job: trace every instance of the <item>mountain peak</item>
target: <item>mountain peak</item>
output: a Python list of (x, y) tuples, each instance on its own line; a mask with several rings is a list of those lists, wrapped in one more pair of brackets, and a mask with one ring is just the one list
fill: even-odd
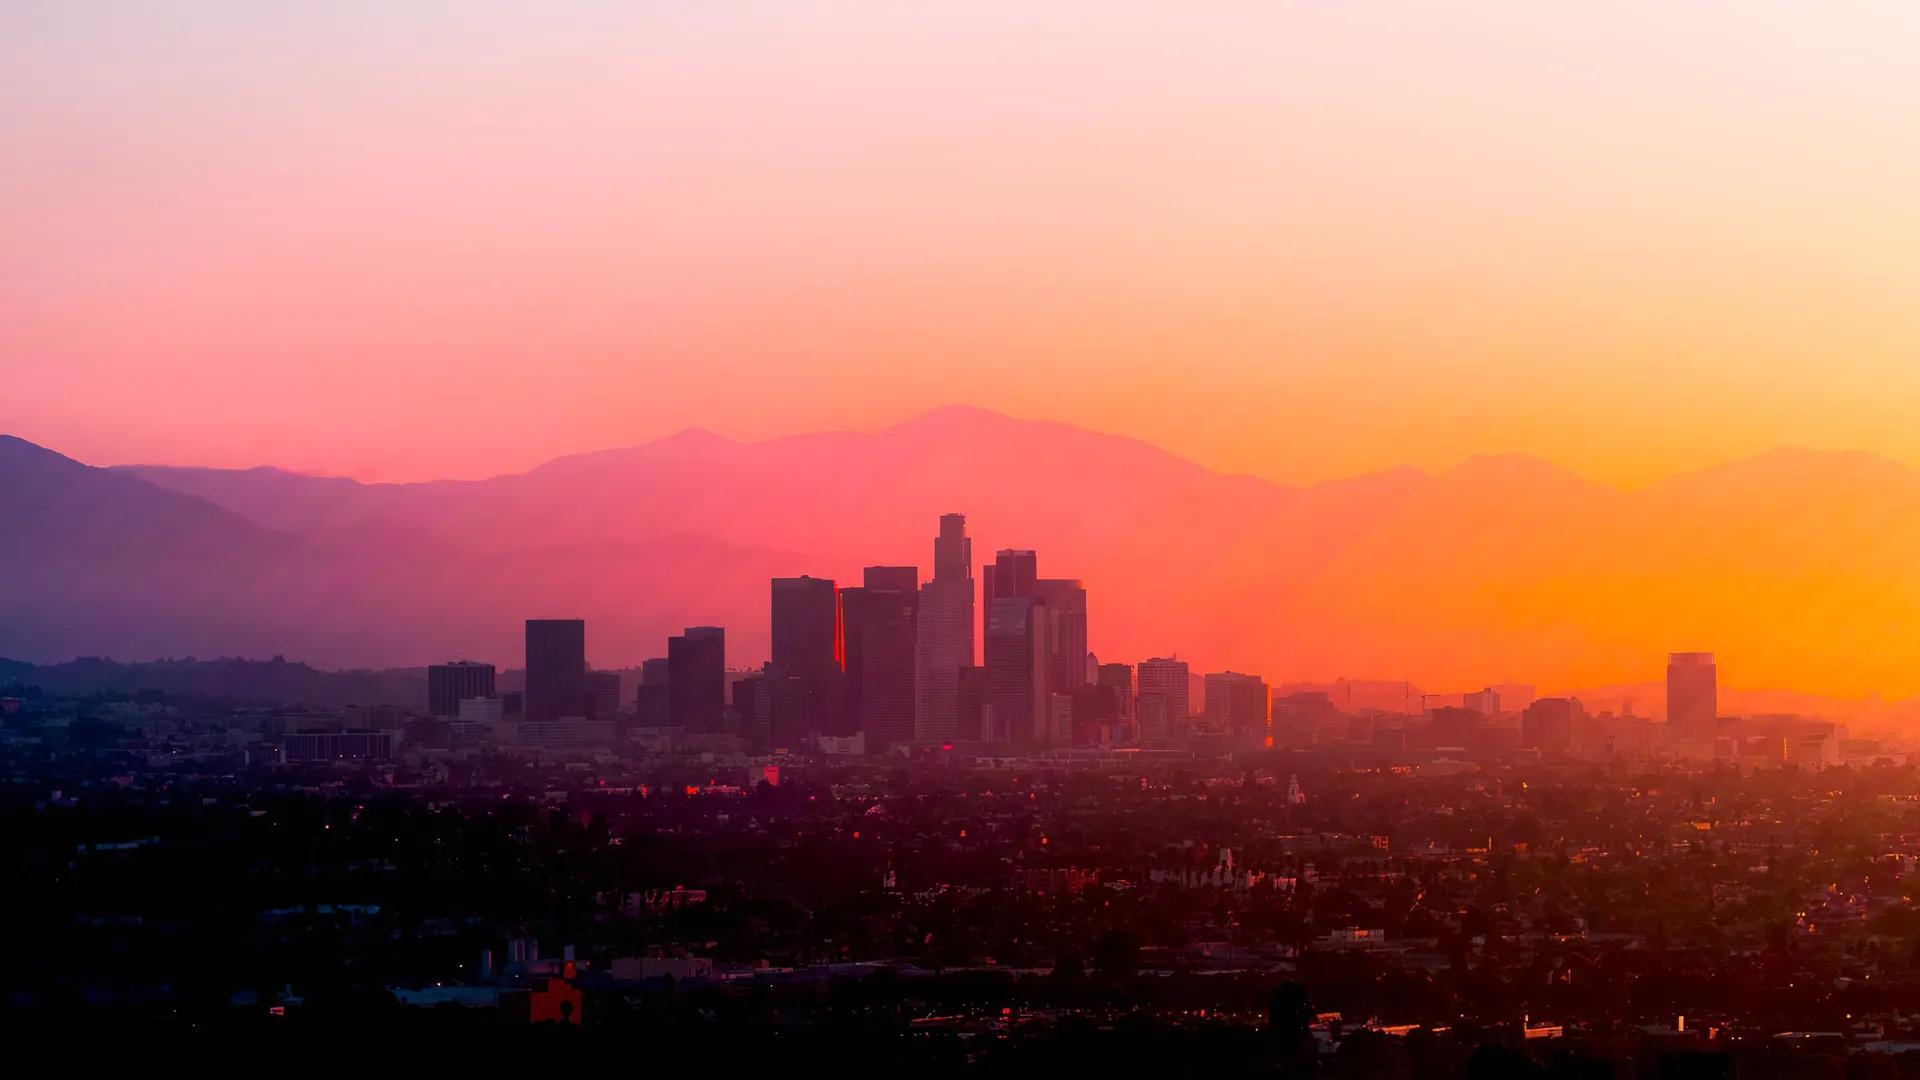
[(60, 467), (87, 468), (84, 464), (57, 452), (17, 436), (0, 433), (0, 465), (18, 467)]
[(1030, 423), (993, 410), (965, 404), (948, 404), (933, 408), (892, 426), (886, 430), (893, 431), (920, 429), (933, 429), (948, 430), (968, 428), (975, 429), (987, 426), (1014, 423)]
[(1440, 474), (1441, 479), (1454, 482), (1479, 482), (1536, 487), (1547, 485), (1575, 485), (1585, 487), (1597, 487), (1595, 483), (1566, 468), (1527, 454), (1509, 453), (1477, 454), (1469, 457), (1456, 466)]

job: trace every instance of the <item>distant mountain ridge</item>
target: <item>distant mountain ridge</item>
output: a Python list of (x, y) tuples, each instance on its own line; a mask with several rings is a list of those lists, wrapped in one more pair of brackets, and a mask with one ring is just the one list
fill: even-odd
[(459, 654), (518, 664), (521, 618), (564, 613), (588, 618), (591, 659), (612, 667), (660, 653), (665, 635), (693, 622), (728, 626), (730, 663), (756, 663), (766, 653), (767, 577), (805, 572), (854, 582), (864, 564), (927, 564), (938, 514), (966, 512), (980, 562), (1000, 547), (1036, 547), (1044, 574), (1081, 577), (1091, 591), (1093, 648), (1108, 660), (1180, 653), (1204, 668), (1260, 671), (1275, 681), (1346, 674), (1409, 678), (1439, 690), (1518, 680), (1549, 688), (1657, 680), (1668, 649), (1714, 649), (1728, 683), (1849, 695), (1920, 695), (1909, 630), (1920, 615), (1920, 472), (1873, 455), (1782, 450), (1624, 491), (1518, 454), (1476, 458), (1436, 475), (1407, 467), (1303, 488), (1218, 473), (1134, 439), (954, 406), (872, 433), (826, 432), (744, 443), (694, 429), (648, 444), (558, 458), (524, 473), (470, 481), (380, 485), (266, 469), (91, 468), (15, 439), (0, 443), (0, 500), (28, 510), (0, 522), (0, 558), (25, 572), (0, 576), (0, 654), (47, 661), (76, 655), (285, 654), (330, 667), (414, 665)]

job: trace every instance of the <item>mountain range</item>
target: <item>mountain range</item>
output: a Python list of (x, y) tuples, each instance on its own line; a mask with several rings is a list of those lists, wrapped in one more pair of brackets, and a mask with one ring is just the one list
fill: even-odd
[(1920, 471), (1869, 454), (1782, 450), (1622, 491), (1526, 456), (1482, 456), (1435, 475), (1408, 467), (1305, 487), (1216, 472), (1133, 439), (951, 406), (875, 433), (827, 432), (741, 443), (696, 429), (643, 445), (560, 458), (523, 473), (478, 480), (376, 485), (267, 468), (91, 467), (12, 436), (0, 441), (0, 654), (38, 662), (82, 656), (288, 655), (327, 667), (402, 666), (461, 656), (517, 665), (525, 617), (586, 617), (591, 660), (612, 668), (664, 653), (663, 637), (696, 622), (727, 626), (729, 664), (755, 664), (767, 654), (768, 577), (806, 573), (854, 582), (868, 563), (928, 565), (938, 515), (964, 511), (980, 562), (1000, 547), (1037, 548), (1042, 575), (1080, 577), (1090, 590), (1092, 647), (1106, 660), (1180, 654), (1200, 668), (1258, 671), (1273, 681), (1356, 673), (1457, 690), (1505, 680), (1555, 688), (1658, 682), (1667, 650), (1717, 651), (1724, 683), (1858, 697), (1920, 695), (1914, 628), (1920, 611)]

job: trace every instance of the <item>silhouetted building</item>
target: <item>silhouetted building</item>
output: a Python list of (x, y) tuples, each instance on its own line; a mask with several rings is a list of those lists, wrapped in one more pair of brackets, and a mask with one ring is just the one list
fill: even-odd
[(1134, 672), (1132, 666), (1124, 663), (1099, 664), (1097, 670), (1096, 689), (1104, 692), (1114, 701), (1112, 706), (1117, 738), (1137, 739), (1138, 733), (1134, 726)]
[(1472, 749), (1478, 745), (1485, 718), (1484, 714), (1476, 710), (1459, 707), (1445, 706), (1429, 710), (1429, 739), (1432, 746), (1459, 749)]
[(1488, 687), (1476, 692), (1469, 692), (1462, 695), (1461, 707), (1479, 713), (1483, 716), (1491, 718), (1499, 715), (1501, 711), (1501, 696), (1495, 689)]
[(1527, 748), (1562, 754), (1571, 748), (1575, 731), (1585, 716), (1584, 708), (1578, 698), (1540, 698), (1532, 702), (1522, 713), (1522, 745)]
[(820, 727), (815, 713), (816, 697), (813, 689), (803, 676), (767, 670), (735, 681), (733, 685), (733, 708), (740, 718), (743, 733), (751, 745), (761, 749), (810, 749), (814, 734)]
[(1209, 729), (1226, 735), (1235, 743), (1241, 745), (1263, 745), (1268, 735), (1269, 687), (1259, 676), (1230, 672), (1209, 673), (1205, 677), (1205, 712)]
[(916, 619), (914, 671), (914, 738), (924, 742), (979, 739), (978, 713), (968, 718), (961, 709), (958, 695), (962, 669), (975, 667), (974, 631), (974, 588), (970, 539), (966, 536), (964, 515), (950, 513), (940, 518), (940, 532), (934, 543), (934, 578), (920, 587), (920, 597)]
[(843, 686), (846, 659), (843, 614), (840, 593), (833, 580), (806, 576), (771, 579), (771, 672), (801, 677), (813, 695), (813, 722), (834, 725), (844, 709)]
[(586, 663), (584, 641), (584, 619), (545, 620), (531, 619), (526, 621), (525, 656), (526, 661), (525, 720), (532, 722), (552, 721), (564, 716), (584, 716), (586, 711)]
[(635, 695), (635, 727), (657, 729), (671, 726), (671, 709), (669, 685), (670, 671), (670, 659), (663, 657), (643, 660), (640, 684)]
[(687, 627), (683, 635), (668, 638), (668, 669), (667, 690), (669, 726), (678, 727), (689, 733), (712, 734), (723, 730), (722, 718), (725, 705), (724, 630), (719, 627)]
[(1051, 746), (1066, 739), (1055, 736), (1050, 696), (1047, 607), (1032, 596), (996, 596), (987, 615), (984, 649), (989, 685), (989, 741)]
[(1034, 587), (1034, 595), (1048, 606), (1050, 685), (1057, 691), (1071, 691), (1087, 684), (1088, 630), (1087, 591), (1078, 579), (1038, 579)]
[(1270, 727), (1276, 746), (1307, 746), (1333, 741), (1343, 741), (1347, 736), (1344, 723), (1345, 717), (1325, 691), (1300, 691), (1278, 696), (1271, 703)]
[(585, 714), (589, 719), (607, 720), (615, 718), (621, 712), (621, 675), (616, 671), (588, 671), (585, 678), (587, 708)]
[(1004, 549), (997, 552), (995, 562), (982, 569), (982, 611), (990, 612), (996, 599), (1002, 597), (1035, 597), (1037, 581), (1037, 554), (1034, 550)]
[(1187, 717), (1190, 697), (1189, 665), (1176, 659), (1153, 658), (1140, 663), (1137, 668), (1136, 717), (1141, 740), (1151, 742), (1163, 741), (1175, 735)]
[(435, 717), (450, 718), (459, 716), (459, 703), (465, 699), (493, 697), (495, 693), (495, 670), (494, 665), (463, 660), (428, 666), (428, 714)]
[(1717, 734), (1717, 670), (1713, 653), (1704, 652), (1670, 653), (1666, 684), (1666, 716), (1670, 736), (1675, 740), (1688, 743), (1711, 743)]
[(865, 567), (862, 587), (842, 590), (841, 599), (845, 637), (846, 665), (844, 691), (847, 717), (837, 734), (865, 733), (867, 752), (878, 752), (890, 746), (911, 743), (915, 734), (915, 703), (916, 617), (920, 599), (916, 567)]

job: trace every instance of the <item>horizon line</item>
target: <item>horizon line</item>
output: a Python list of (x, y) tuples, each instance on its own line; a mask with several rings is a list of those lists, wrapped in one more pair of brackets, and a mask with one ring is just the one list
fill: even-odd
[(1511, 460), (1542, 466), (1588, 485), (1622, 494), (1641, 492), (1671, 480), (1782, 454), (1863, 457), (1919, 473), (1920, 466), (1866, 448), (1820, 447), (1794, 443), (1776, 443), (1752, 453), (1670, 471), (1640, 484), (1623, 484), (1596, 478), (1550, 458), (1515, 450), (1483, 450), (1470, 453), (1445, 468), (1431, 469), (1408, 462), (1301, 482), (1284, 481), (1268, 474), (1226, 470), (1181, 454), (1142, 437), (1045, 417), (1018, 416), (996, 409), (954, 401), (923, 410), (873, 429), (833, 428), (793, 431), (756, 438), (731, 437), (702, 424), (689, 424), (661, 436), (631, 443), (582, 449), (539, 460), (518, 470), (469, 477), (441, 476), (407, 479), (369, 479), (349, 473), (300, 469), (268, 462), (235, 466), (137, 460), (102, 464), (80, 461), (57, 447), (11, 432), (0, 431), (0, 439), (12, 439), (92, 468), (111, 470), (161, 469), (227, 473), (267, 471), (308, 479), (344, 481), (365, 487), (401, 487), (440, 484), (473, 484), (524, 476), (556, 463), (597, 455), (642, 450), (689, 437), (704, 437), (730, 446), (751, 447), (795, 439), (837, 436), (876, 438), (942, 414), (966, 414), (1014, 423), (1060, 427), (1091, 436), (1127, 441), (1224, 478), (1252, 480), (1290, 490), (1307, 490), (1408, 472), (1430, 479), (1443, 478), (1477, 463)]

